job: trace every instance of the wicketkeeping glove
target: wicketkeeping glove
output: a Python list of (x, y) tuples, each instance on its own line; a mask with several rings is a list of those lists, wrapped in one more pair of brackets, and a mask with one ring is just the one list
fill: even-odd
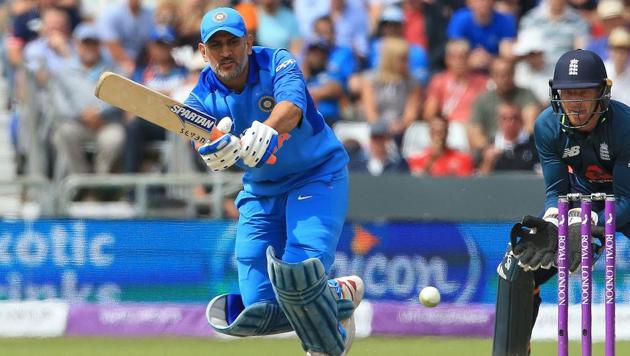
[[(513, 254), (519, 260), (519, 265), (525, 270), (536, 270), (541, 267), (545, 269), (555, 266), (557, 254), (557, 246), (558, 228), (552, 221), (528, 215), (524, 217), (521, 223), (518, 223), (513, 226), (510, 236), (513, 248)], [(580, 213), (580, 209), (570, 209), (569, 214), (568, 243), (569, 243), (569, 269), (572, 273), (580, 266), (581, 260), (581, 234), (580, 230), (581, 224)], [(603, 246), (604, 242), (603, 238), (604, 232), (603, 227), (596, 225), (596, 214), (592, 214), (593, 221), (591, 232), (594, 254), (599, 254)]]
[(240, 149), (240, 140), (235, 136), (229, 133), (232, 125), (232, 121), (228, 116), (219, 121), (217, 128), (223, 132), (228, 132), (216, 140), (215, 140), (200, 147), (198, 151), (208, 167), (213, 171), (222, 171), (234, 165), (240, 157), (239, 155)]

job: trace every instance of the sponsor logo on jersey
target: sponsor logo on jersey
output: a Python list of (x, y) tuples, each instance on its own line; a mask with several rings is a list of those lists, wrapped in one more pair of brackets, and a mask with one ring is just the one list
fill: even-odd
[(609, 172), (605, 171), (602, 167), (595, 165), (589, 165), (586, 169), (585, 176), (589, 182), (596, 183), (608, 183), (613, 182), (613, 176)]
[(291, 58), (292, 59), (288, 59), (283, 62), (276, 67), (275, 70), (276, 73), (286, 68), (289, 68), (297, 64), (296, 60)]
[(600, 156), (602, 160), (610, 160), (610, 157), (608, 145), (607, 143), (601, 143), (600, 146)]
[(261, 97), (258, 101), (258, 106), (261, 111), (268, 113), (270, 113), (273, 109), (275, 105), (275, 101), (273, 97), (271, 96), (266, 95)]
[(568, 75), (575, 76), (577, 76), (579, 67), (578, 68), (579, 60), (574, 58), (575, 59), (570, 60), (569, 65), (569, 70)]
[(178, 116), (184, 126), (187, 123), (201, 128), (208, 131), (211, 131), (215, 124), (215, 120), (210, 116), (206, 114), (202, 113), (191, 108), (180, 105), (173, 105), (168, 108)]
[(564, 151), (562, 158), (574, 157), (580, 154), (580, 146), (571, 146), (573, 147), (566, 148)]

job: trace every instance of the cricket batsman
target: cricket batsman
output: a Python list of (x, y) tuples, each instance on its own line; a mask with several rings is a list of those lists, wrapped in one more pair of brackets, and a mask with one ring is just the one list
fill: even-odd
[[(528, 215), (512, 229), (512, 241), (502, 262), (498, 267), (499, 281), (496, 309), (493, 355), (528, 355), (531, 333), (541, 302), (539, 286), (551, 278), (556, 272), (558, 197), (570, 193), (589, 194), (599, 192), (616, 195), (617, 230), (630, 237), (630, 132), (630, 108), (623, 103), (610, 99), (612, 82), (608, 79), (604, 63), (598, 55), (590, 51), (578, 49), (563, 54), (556, 63), (553, 78), (550, 82), (551, 106), (542, 112), (536, 120), (534, 132), (537, 150), (541, 160), (546, 190), (544, 213), (541, 218)], [(580, 266), (580, 207), (575, 207), (569, 211), (569, 268), (572, 273)], [(596, 258), (603, 249), (603, 202), (594, 200), (592, 218), (593, 250)]]
[(315, 106), (296, 61), (287, 50), (253, 46), (253, 36), (247, 33), (243, 18), (233, 8), (221, 7), (206, 13), (202, 20), (200, 51), (208, 65), (185, 103), (198, 110), (223, 119), (217, 125), (226, 135), (198, 148), (199, 153), (211, 170), (220, 172), (234, 165), (244, 168), (243, 187), (235, 202), (240, 214), (237, 230), (235, 248), (240, 293), (216, 296), (209, 304), (206, 312), (209, 323), (217, 332), (235, 336), (267, 335), (295, 330), (307, 355), (343, 355), (348, 352), (354, 336), (353, 311), (362, 299), (364, 288), (362, 280), (355, 276), (328, 280), (327, 275), (333, 262), (339, 237), (344, 223), (348, 201), (347, 154)]

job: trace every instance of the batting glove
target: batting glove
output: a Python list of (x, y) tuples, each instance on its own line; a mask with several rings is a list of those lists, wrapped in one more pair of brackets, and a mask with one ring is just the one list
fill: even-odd
[(200, 147), (198, 151), (206, 164), (213, 172), (222, 171), (234, 165), (239, 160), (240, 144), (239, 138), (229, 133), (232, 125), (232, 121), (228, 116), (218, 121), (217, 128), (224, 132), (228, 132), (219, 138)]
[(261, 167), (278, 148), (278, 132), (271, 127), (258, 121), (254, 121), (250, 128), (246, 129), (241, 136), (241, 145), (240, 156), (245, 164), (250, 167)]

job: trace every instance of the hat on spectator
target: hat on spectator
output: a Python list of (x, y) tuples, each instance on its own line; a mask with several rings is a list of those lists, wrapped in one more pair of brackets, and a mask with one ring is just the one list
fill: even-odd
[(174, 44), (176, 40), (176, 36), (175, 32), (171, 27), (165, 26), (160, 26), (155, 28), (151, 35), (151, 41), (159, 42), (170, 45)]
[(89, 40), (93, 40), (100, 41), (100, 36), (99, 32), (97, 28), (94, 24), (90, 23), (84, 23), (86, 22), (78, 24), (73, 33), (74, 38), (80, 41)]
[(245, 23), (241, 15), (234, 9), (226, 7), (220, 7), (206, 13), (203, 18), (200, 27), (201, 39), (204, 44), (216, 33), (220, 31), (225, 31), (237, 37), (242, 37), (247, 33)]
[(385, 122), (381, 121), (377, 121), (377, 122), (370, 124), (370, 136), (386, 136), (388, 133), (388, 128)]
[(601, 19), (605, 19), (622, 16), (624, 11), (624, 3), (620, 0), (601, 0), (597, 6), (597, 14)]
[(398, 6), (392, 5), (387, 7), (386, 7), (382, 12), (379, 18), (379, 22), (388, 22), (403, 23), (404, 21), (404, 15), (403, 10)]
[(614, 47), (630, 49), (630, 32), (626, 28), (622, 27), (615, 27), (611, 32), (608, 38), (608, 44), (610, 47)]
[(524, 56), (533, 53), (543, 53), (545, 48), (544, 45), (543, 35), (541, 31), (533, 29), (524, 30), (519, 32), (516, 43), (513, 48), (513, 54), (516, 56)]

